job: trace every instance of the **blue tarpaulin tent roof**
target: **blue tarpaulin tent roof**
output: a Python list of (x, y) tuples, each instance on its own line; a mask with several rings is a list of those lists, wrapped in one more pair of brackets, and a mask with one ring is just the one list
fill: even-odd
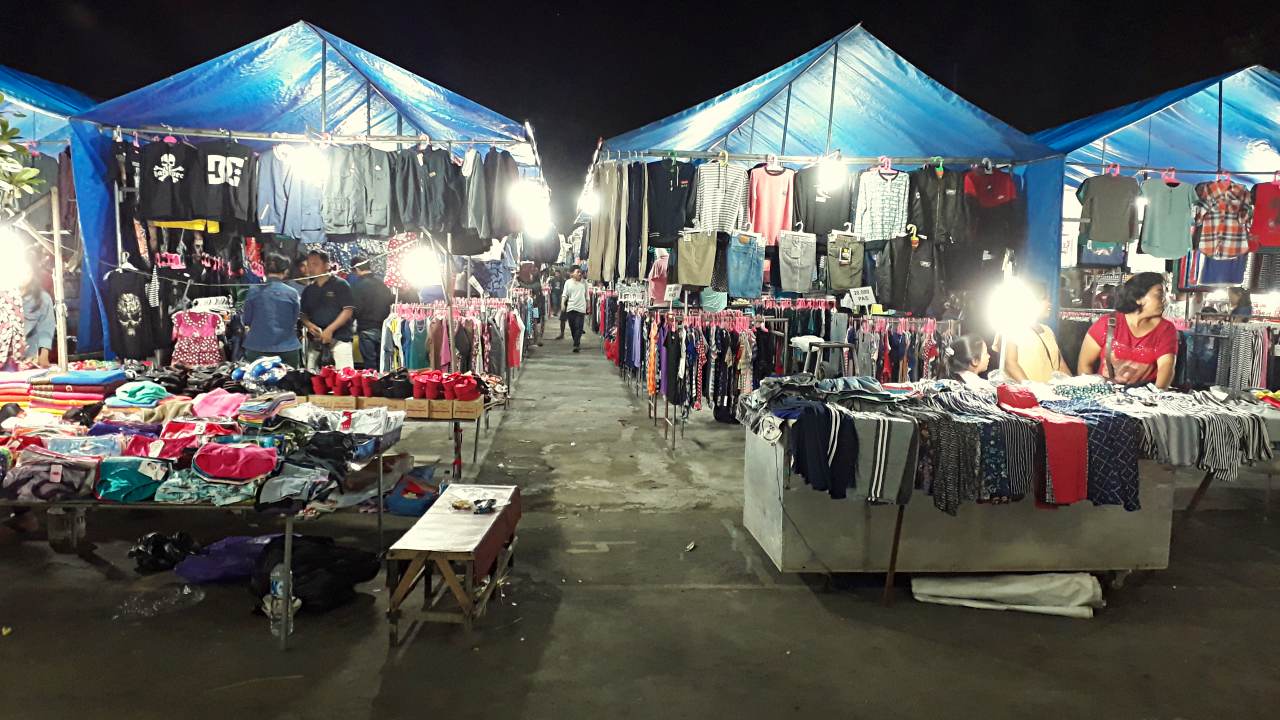
[[(1187, 174), (1197, 170), (1210, 175), (1222, 168), (1253, 182), (1269, 179), (1280, 167), (1280, 74), (1258, 65), (1168, 91), (1156, 96), (1037, 133), (1034, 138), (1067, 155), (1066, 183), (1074, 188), (1087, 176), (1098, 174), (1103, 163), (1117, 163), (1125, 167), (1176, 168)], [(1221, 126), (1220, 163), (1219, 158), (1219, 122)], [(1087, 163), (1091, 168), (1070, 163)]]
[(783, 155), (817, 155), (836, 150), (849, 157), (880, 156), (913, 157), (938, 155), (1027, 161), (1048, 158), (1056, 153), (965, 100), (906, 61), (861, 26), (856, 26), (769, 73), (694, 107), (606, 141), (604, 148), (615, 150), (725, 150), (731, 153), (769, 153)]
[(844, 157), (926, 158), (935, 156), (975, 162), (982, 157), (1020, 163), (1013, 171), (1022, 178), (1027, 198), (1029, 237), (1027, 252), (1020, 262), (1023, 273), (1042, 280), (1053, 290), (1058, 282), (1063, 167), (1061, 154), (1041, 144), (957, 95), (898, 55), (859, 25), (767, 74), (691, 108), (606, 141), (603, 149), (617, 151), (721, 151), (747, 155), (816, 156), (839, 150)]
[[(6, 98), (0, 105), (0, 113), (9, 114), (10, 125), (19, 129), (23, 140), (64, 140), (70, 137), (67, 119), (71, 116), (86, 111), (95, 104), (91, 98), (71, 88), (4, 66), (0, 64), (0, 93)], [(10, 113), (20, 113), (26, 117), (13, 117)]]
[(525, 126), (374, 55), (307, 22), (300, 22), (204, 63), (97, 106), (72, 118), (73, 152), (80, 218), (85, 244), (85, 273), (79, 341), (80, 350), (103, 348), (110, 354), (109, 341), (101, 340), (106, 314), (98, 290), (103, 263), (115, 260), (115, 226), (108, 172), (112, 127), (141, 128), (164, 126), (249, 133), (313, 133), (326, 131), (338, 136), (428, 135), (435, 142), (503, 144), (523, 167), (537, 166), (536, 150), (526, 137)]

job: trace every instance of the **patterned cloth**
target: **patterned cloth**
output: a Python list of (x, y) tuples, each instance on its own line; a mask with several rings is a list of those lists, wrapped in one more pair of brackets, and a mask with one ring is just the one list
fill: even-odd
[(16, 362), (24, 358), (26, 353), (25, 327), (21, 292), (17, 290), (7, 290), (0, 293), (0, 366), (12, 360)]
[(175, 344), (172, 359), (172, 364), (194, 367), (217, 365), (223, 362), (222, 348), (216, 337), (225, 331), (221, 318), (214, 313), (193, 311), (182, 311), (173, 315)]
[(1139, 419), (1088, 400), (1044, 401), (1042, 406), (1056, 412), (1081, 418), (1087, 425), (1088, 459), (1088, 498), (1096, 505), (1121, 505), (1128, 511), (1140, 510), (1138, 461), (1142, 454), (1141, 444), (1144, 433), (1143, 423)]
[(909, 178), (907, 173), (896, 171), (891, 177), (884, 174), (877, 168), (863, 172), (859, 178), (854, 233), (865, 241), (885, 241), (905, 234), (908, 211)]
[(1225, 181), (1213, 181), (1197, 184), (1196, 191), (1200, 213), (1198, 218), (1199, 248), (1200, 252), (1218, 259), (1236, 257), (1250, 252), (1249, 231), (1253, 214), (1251, 194), (1242, 185)]

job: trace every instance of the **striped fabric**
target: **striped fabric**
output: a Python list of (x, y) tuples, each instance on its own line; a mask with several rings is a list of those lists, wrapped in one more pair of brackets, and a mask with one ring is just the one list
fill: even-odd
[(732, 232), (743, 227), (748, 203), (748, 172), (744, 167), (716, 162), (710, 162), (697, 167), (695, 179), (696, 224), (699, 229), (720, 232)]

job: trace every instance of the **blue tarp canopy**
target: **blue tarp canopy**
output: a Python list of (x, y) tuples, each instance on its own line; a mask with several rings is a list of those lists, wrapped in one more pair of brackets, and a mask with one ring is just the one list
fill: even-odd
[[(536, 169), (537, 155), (522, 125), (343, 40), (307, 22), (298, 22), (266, 37), (150, 85), (108, 101), (73, 117), (73, 159), (85, 253), (85, 269), (79, 342), (80, 350), (111, 349), (102, 332), (107, 316), (97, 287), (103, 275), (102, 262), (115, 262), (115, 218), (108, 172), (112, 128), (164, 127), (254, 133), (314, 133), (324, 131), (340, 136), (429, 135), (433, 142), (490, 141), (503, 144), (521, 166)], [(468, 147), (486, 148), (482, 145), (454, 146), (459, 155)]]
[[(64, 140), (69, 138), (68, 118), (91, 108), (95, 103), (91, 98), (75, 90), (5, 66), (0, 65), (0, 93), (6, 98), (0, 105), (0, 112), (7, 115), (11, 126), (20, 129), (22, 140)], [(20, 113), (26, 117), (14, 117), (13, 113)]]
[(698, 105), (606, 141), (603, 148), (618, 151), (726, 151), (732, 154), (774, 154), (786, 156), (817, 156), (838, 150), (846, 157), (926, 158), (934, 156), (975, 161), (980, 158), (1021, 163), (1014, 169), (1024, 182), (1028, 208), (1029, 240), (1023, 266), (1025, 273), (1056, 287), (1058, 277), (1063, 164), (1061, 155), (976, 107), (912, 65), (859, 25), (769, 73)]
[(1076, 188), (1084, 178), (1100, 173), (1102, 163), (1117, 163), (1127, 168), (1149, 167), (1155, 170), (1173, 167), (1188, 175), (1195, 171), (1211, 175), (1224, 168), (1244, 183), (1269, 180), (1280, 167), (1280, 74), (1258, 65), (1185, 86), (1146, 99), (1040, 132), (1033, 137), (1067, 156), (1068, 163), (1088, 163), (1091, 167), (1067, 164), (1066, 185)]

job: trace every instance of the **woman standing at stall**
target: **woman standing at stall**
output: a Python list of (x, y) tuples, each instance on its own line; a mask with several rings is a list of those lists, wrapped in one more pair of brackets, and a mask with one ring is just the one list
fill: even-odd
[(1147, 272), (1134, 275), (1117, 290), (1116, 311), (1097, 319), (1088, 332), (1079, 353), (1078, 371), (1083, 374), (1096, 372), (1115, 382), (1126, 385), (1143, 385), (1154, 382), (1161, 389), (1168, 388), (1173, 378), (1178, 342), (1177, 330), (1171, 322), (1163, 318), (1165, 303), (1164, 277), (1161, 273)]

